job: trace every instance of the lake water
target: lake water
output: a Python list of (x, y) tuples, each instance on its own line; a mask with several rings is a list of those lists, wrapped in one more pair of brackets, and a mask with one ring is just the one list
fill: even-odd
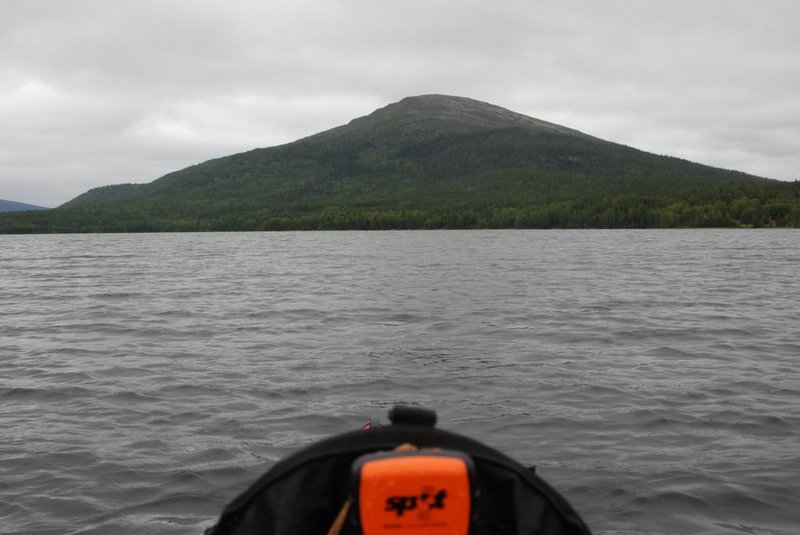
[(369, 419), (385, 421), (386, 411), (397, 402), (421, 404), (438, 410), (440, 426), (479, 439), (530, 465), (567, 497), (597, 534), (796, 534), (800, 526), (800, 230), (466, 231), (0, 236), (0, 533), (199, 533), (213, 523), (223, 506), (278, 459), (320, 438), (357, 428)]

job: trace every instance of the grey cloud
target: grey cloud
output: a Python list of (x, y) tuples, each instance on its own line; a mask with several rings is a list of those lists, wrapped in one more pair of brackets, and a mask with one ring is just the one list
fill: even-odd
[(795, 26), (800, 6), (795, 0), (725, 0), (648, 2), (569, 0), (532, 2), (516, 0), (495, 4), (473, 0), (387, 2), (302, 0), (282, 2), (188, 0), (123, 2), (51, 0), (38, 2), (11, 1), (0, 22), (0, 192), (0, 197), (56, 205), (94, 186), (123, 181), (149, 181), (168, 171), (224, 154), (287, 142), (346, 122), (404, 96), (436, 92), (473, 97), (639, 148), (783, 179), (798, 178), (800, 86), (800, 38)]

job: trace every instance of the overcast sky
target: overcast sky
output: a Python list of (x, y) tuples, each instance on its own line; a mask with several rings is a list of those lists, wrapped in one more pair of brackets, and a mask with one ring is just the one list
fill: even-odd
[(406, 96), (437, 93), (470, 97), (649, 151), (777, 179), (800, 179), (800, 0), (499, 0), (494, 2), (467, 0), (227, 0), (0, 0), (0, 198), (54, 207), (96, 186), (128, 182), (149, 182), (166, 173), (216, 157), (289, 142), (347, 122)]

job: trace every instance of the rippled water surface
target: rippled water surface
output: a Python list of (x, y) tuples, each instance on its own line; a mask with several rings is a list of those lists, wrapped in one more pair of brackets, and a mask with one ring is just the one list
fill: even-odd
[(530, 465), (567, 497), (597, 534), (796, 534), (800, 530), (800, 231), (687, 230), (683, 231), (522, 231), (0, 236), (0, 533), (199, 533), (213, 522), (223, 506), (276, 460), (317, 439), (381, 419), (396, 402), (419, 403), (439, 410), (440, 426), (477, 438)]

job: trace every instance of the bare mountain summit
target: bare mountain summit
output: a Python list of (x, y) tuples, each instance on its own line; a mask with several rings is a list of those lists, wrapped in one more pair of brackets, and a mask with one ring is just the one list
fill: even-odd
[(577, 131), (517, 113), (498, 106), (463, 97), (440, 95), (425, 95), (421, 96), (409, 97), (380, 109), (365, 117), (351, 121), (350, 126), (396, 120), (427, 127), (432, 123), (439, 123), (445, 130), (487, 130), (519, 127), (537, 131), (570, 135), (584, 135)]

